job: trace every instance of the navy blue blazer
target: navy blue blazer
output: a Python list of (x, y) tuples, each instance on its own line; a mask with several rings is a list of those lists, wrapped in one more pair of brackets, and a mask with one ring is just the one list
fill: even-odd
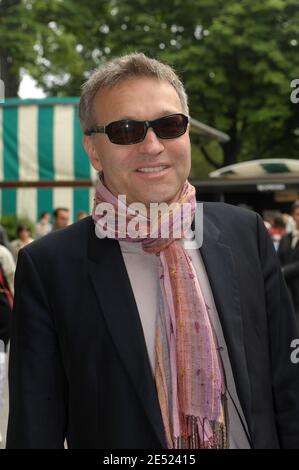
[[(69, 448), (101, 449), (160, 448), (165, 447), (162, 419), (140, 319), (118, 241), (96, 238), (92, 218), (88, 218), (34, 242), (20, 251), (15, 283), (15, 299), (11, 340), (9, 377), (10, 385), (10, 409), (6, 448), (62, 448), (66, 437)], [(252, 448), (299, 448), (299, 365), (291, 361), (291, 341), (299, 337), (298, 327), (276, 255), (262, 220), (253, 212), (220, 203), (204, 203), (204, 232), (203, 245), (200, 249), (208, 275), (227, 345), (238, 395), (248, 426)]]

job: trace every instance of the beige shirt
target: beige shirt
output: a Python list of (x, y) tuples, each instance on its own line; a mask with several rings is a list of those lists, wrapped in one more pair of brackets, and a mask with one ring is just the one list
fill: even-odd
[(49, 223), (42, 223), (40, 222), (36, 224), (35, 231), (35, 235), (36, 239), (40, 238), (46, 235), (51, 232), (52, 229), (52, 225)]
[(17, 261), (18, 254), (21, 248), (22, 248), (33, 241), (35, 240), (33, 238), (29, 238), (27, 242), (23, 242), (22, 240), (18, 239), (15, 240), (11, 242), (11, 251), (13, 255), (15, 260)]
[(0, 262), (2, 266), (7, 282), (8, 282), (11, 293), (14, 294), (14, 280), (15, 268), (16, 268), (14, 259), (11, 252), (4, 246), (0, 244)]
[[(143, 330), (145, 341), (152, 370), (154, 375), (155, 361), (155, 342), (156, 320), (159, 309), (160, 290), (158, 273), (159, 265), (159, 257), (154, 254), (150, 254), (143, 251), (141, 243), (133, 243), (120, 241), (120, 246), (138, 309)], [(216, 332), (219, 345), (222, 349), (221, 354), (225, 371), (227, 386), (230, 396), (227, 392), (229, 424), (229, 440), (231, 449), (244, 449), (250, 447), (239, 417), (234, 405), (230, 397), (231, 394), (244, 424), (247, 429), (245, 418), (243, 414), (237, 394), (227, 349), (221, 325), (215, 304), (212, 291), (203, 261), (199, 250), (187, 250), (197, 274), (206, 304), (210, 306), (210, 319)]]

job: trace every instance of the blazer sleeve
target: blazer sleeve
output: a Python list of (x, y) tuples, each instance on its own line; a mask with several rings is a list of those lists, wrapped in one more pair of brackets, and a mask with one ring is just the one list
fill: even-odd
[(27, 250), (20, 250), (16, 273), (15, 284), (15, 296), (13, 313), (9, 368), (9, 418), (7, 434), (7, 449), (16, 449), (63, 448), (66, 431), (66, 381), (61, 359), (58, 342), (49, 304), (38, 272)]
[(260, 253), (263, 270), (265, 286), (266, 304), (268, 316), (269, 336), (269, 343), (271, 359), (272, 374), (272, 387), (275, 418), (281, 448), (299, 448), (299, 363), (294, 363), (291, 358), (293, 350), (291, 346), (292, 341), (299, 338), (298, 320), (293, 309), (281, 270), (279, 261), (274, 251), (273, 245), (266, 231), (260, 218), (259, 217), (258, 227), (260, 246)]
[(286, 264), (282, 269), (284, 276), (284, 277), (286, 280), (287, 281), (291, 279), (299, 277), (299, 261), (288, 264)]

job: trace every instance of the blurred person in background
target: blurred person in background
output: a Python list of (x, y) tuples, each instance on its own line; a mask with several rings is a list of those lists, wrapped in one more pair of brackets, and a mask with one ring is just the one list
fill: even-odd
[(83, 211), (79, 211), (77, 215), (77, 221), (78, 221), (88, 216), (89, 214), (87, 212)]
[(294, 221), (294, 225), (292, 231), (284, 236), (281, 240), (278, 249), (278, 253), (284, 275), (294, 306), (298, 318), (299, 320), (299, 200), (296, 200), (293, 204), (291, 210), (291, 214)]
[(49, 212), (44, 211), (44, 212), (41, 213), (40, 220), (36, 225), (35, 232), (36, 239), (40, 238), (45, 235), (51, 232), (52, 228), (50, 221), (51, 216)]
[(263, 221), (266, 228), (269, 234), (270, 234), (271, 228), (272, 230), (272, 225), (270, 221), (264, 219)]
[(10, 249), (10, 244), (8, 236), (6, 230), (3, 225), (0, 224), (0, 245), (2, 245), (9, 249)]
[[(4, 246), (0, 244), (0, 414), (4, 403), (4, 388), (6, 377), (6, 355), (7, 347), (10, 336), (10, 329), (13, 300), (13, 287), (15, 268), (15, 263), (11, 252)], [(0, 444), (2, 441), (2, 436), (0, 432)]]
[(34, 240), (31, 235), (31, 231), (28, 225), (24, 224), (19, 224), (17, 228), (17, 239), (12, 241), (11, 244), (11, 251), (13, 255), (15, 260), (17, 260), (18, 254), (21, 248), (22, 248), (30, 243)]
[(285, 223), (283, 217), (280, 215), (278, 215), (274, 217), (273, 224), (269, 231), (269, 233), (271, 237), (276, 251), (278, 250), (279, 244), (282, 238), (286, 233)]
[(8, 250), (5, 246), (1, 245), (0, 246), (0, 264), (3, 270), (4, 274), (9, 286), (9, 288), (13, 296), (14, 290), (14, 279), (15, 267), (16, 267), (14, 258), (10, 250)]
[(54, 210), (53, 215), (53, 223), (52, 232), (62, 229), (68, 226), (69, 225), (70, 217), (70, 212), (68, 208), (63, 207), (59, 207)]
[(295, 227), (296, 225), (296, 224), (293, 218), (290, 214), (285, 213), (283, 214), (282, 215), (285, 225), (286, 233), (291, 233)]

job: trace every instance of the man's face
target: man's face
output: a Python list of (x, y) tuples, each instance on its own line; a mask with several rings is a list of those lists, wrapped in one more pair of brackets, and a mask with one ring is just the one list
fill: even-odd
[(54, 220), (55, 227), (60, 229), (66, 227), (69, 223), (69, 216), (70, 218), (69, 212), (64, 210), (60, 210)]
[(297, 229), (299, 229), (299, 208), (297, 208), (293, 211), (292, 216), (296, 224)]
[(30, 236), (30, 231), (28, 229), (24, 229), (20, 231), (19, 235), (19, 239), (23, 241), (26, 241)]
[[(181, 188), (189, 174), (191, 165), (191, 149), (189, 137), (189, 128), (184, 135), (177, 138), (167, 140), (158, 138), (151, 127), (142, 142), (130, 145), (120, 145), (111, 143), (106, 134), (97, 134), (90, 137), (84, 136), (84, 145), (92, 164), (96, 170), (103, 171), (105, 184), (114, 195), (125, 194), (128, 205), (132, 202), (140, 202), (147, 205), (151, 202), (165, 202), (170, 203), (176, 200)], [(130, 79), (122, 82), (109, 89), (100, 90), (94, 99), (94, 107), (95, 125), (106, 125), (111, 122), (125, 119), (142, 120), (153, 120), (168, 115), (182, 112), (180, 100), (176, 91), (169, 83), (146, 77)], [(156, 168), (161, 166), (165, 167), (162, 171), (145, 173), (136, 170), (147, 167)]]

